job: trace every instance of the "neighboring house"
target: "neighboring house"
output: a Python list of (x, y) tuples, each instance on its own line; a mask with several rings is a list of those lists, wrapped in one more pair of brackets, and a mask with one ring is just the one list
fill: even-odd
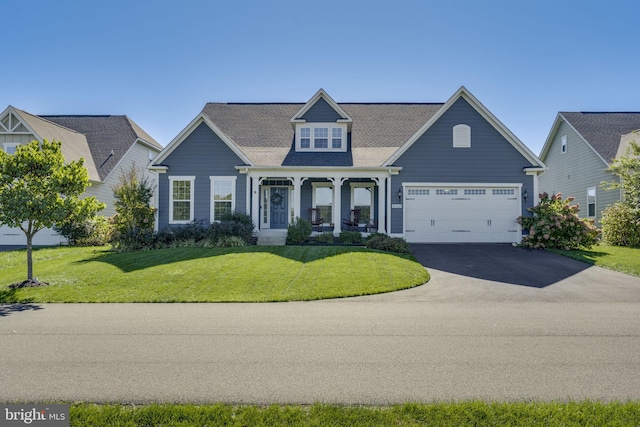
[(561, 193), (564, 198), (572, 196), (580, 206), (579, 216), (594, 219), (599, 222), (602, 217), (602, 211), (609, 205), (621, 199), (620, 190), (605, 190), (600, 184), (605, 181), (614, 182), (619, 179), (607, 170), (613, 159), (621, 155), (625, 155), (629, 140), (638, 136), (632, 132), (640, 129), (640, 113), (614, 112), (559, 112), (556, 118), (540, 155), (541, 160), (547, 165), (548, 170), (540, 176), (540, 190), (552, 194)]
[[(86, 196), (94, 196), (100, 201), (106, 203), (107, 207), (98, 214), (110, 216), (114, 214), (112, 186), (117, 183), (121, 173), (135, 164), (140, 166), (143, 172), (155, 181), (156, 175), (145, 169), (150, 160), (160, 152), (162, 146), (151, 137), (127, 116), (107, 115), (102, 116), (72, 115), (37, 116), (10, 106), (0, 113), (0, 149), (12, 154), (18, 145), (27, 143), (33, 140), (56, 140), (62, 142), (62, 152), (67, 162), (84, 158), (84, 165), (88, 171), (91, 185), (85, 192)], [(22, 230), (0, 226), (0, 245), (21, 245), (27, 242)], [(52, 230), (42, 230), (34, 236), (34, 245), (60, 244), (64, 239)]]
[(535, 203), (538, 192), (537, 177), (545, 165), (472, 95), (463, 86), (445, 103), (336, 103), (322, 88), (307, 103), (207, 103), (201, 113), (154, 159), (150, 169), (159, 172), (157, 228), (204, 219), (214, 222), (223, 212), (236, 211), (250, 213), (259, 232), (266, 229), (285, 229), (298, 217), (309, 218), (313, 208), (318, 213), (324, 230), (339, 234), (353, 209), (360, 212), (359, 231), (377, 230), (415, 242), (519, 242), (522, 232), (515, 219)]

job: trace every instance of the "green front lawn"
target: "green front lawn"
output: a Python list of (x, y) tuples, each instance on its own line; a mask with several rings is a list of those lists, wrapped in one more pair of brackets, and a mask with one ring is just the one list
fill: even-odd
[(430, 280), (427, 271), (410, 256), (380, 252), (358, 247), (306, 247), (302, 246), (268, 247), (249, 246), (238, 248), (176, 248), (124, 253), (113, 253), (104, 248), (59, 247), (34, 250), (34, 275), (51, 286), (13, 290), (5, 286), (26, 279), (26, 251), (0, 252), (0, 302), (253, 302), (311, 300), (383, 293), (420, 285)]
[(74, 404), (70, 406), (70, 422), (71, 426), (198, 426), (374, 426), (528, 426), (640, 426), (640, 406), (639, 402), (605, 403), (583, 401), (563, 403), (545, 402), (501, 403), (467, 402), (453, 403), (415, 403), (385, 407), (344, 406), (317, 404), (311, 406), (289, 405), (274, 405), (263, 407), (247, 405), (234, 406), (225, 404), (203, 405), (146, 405), (141, 406)]
[(553, 252), (590, 264), (633, 275), (640, 276), (640, 248), (633, 248), (613, 246), (602, 243), (589, 250), (572, 250), (568, 251), (560, 250), (550, 250)]

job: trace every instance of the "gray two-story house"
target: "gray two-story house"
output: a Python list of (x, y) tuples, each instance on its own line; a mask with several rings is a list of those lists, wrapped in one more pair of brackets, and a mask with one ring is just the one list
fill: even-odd
[(522, 232), (515, 220), (537, 201), (538, 176), (546, 166), (465, 88), (461, 87), (446, 103), (337, 103), (322, 89), (305, 103), (207, 103), (201, 113), (152, 161), (151, 169), (159, 173), (157, 228), (200, 220), (216, 221), (223, 212), (238, 211), (250, 214), (259, 234), (265, 230), (284, 229), (298, 217), (309, 218), (322, 229), (336, 234), (346, 228), (369, 232), (373, 229), (414, 242), (520, 242)]
[(540, 155), (541, 159), (549, 169), (540, 176), (540, 189), (550, 194), (561, 193), (564, 198), (571, 196), (580, 206), (579, 216), (592, 218), (599, 222), (602, 217), (602, 211), (609, 205), (621, 199), (620, 190), (607, 190), (600, 185), (604, 182), (617, 182), (618, 178), (608, 170), (612, 160), (625, 155), (630, 140), (640, 141), (640, 137), (633, 132), (640, 129), (640, 112), (560, 112), (556, 117)]

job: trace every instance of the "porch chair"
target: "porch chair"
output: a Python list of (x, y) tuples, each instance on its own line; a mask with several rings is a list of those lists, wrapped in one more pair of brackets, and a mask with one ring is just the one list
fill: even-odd
[(343, 224), (347, 229), (352, 230), (354, 229), (357, 230), (359, 225), (360, 215), (360, 209), (353, 209), (350, 211), (350, 215), (348, 219), (343, 219)]
[(309, 213), (309, 218), (312, 225), (312, 230), (316, 227), (318, 227), (320, 232), (321, 230), (322, 232), (323, 222), (324, 224), (324, 219), (319, 217), (319, 210), (316, 208), (310, 208), (308, 209)]

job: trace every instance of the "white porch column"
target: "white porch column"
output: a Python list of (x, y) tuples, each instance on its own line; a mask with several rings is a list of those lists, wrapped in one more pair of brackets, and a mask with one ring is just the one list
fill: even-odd
[(342, 187), (344, 182), (347, 178), (341, 176), (337, 176), (333, 178), (328, 179), (333, 182), (334, 186), (334, 194), (333, 215), (332, 213), (333, 219), (334, 227), (333, 231), (334, 235), (338, 235), (341, 231), (342, 218), (341, 217), (341, 201)]
[(260, 180), (250, 175), (251, 185), (251, 217), (254, 222), (256, 230), (260, 228), (260, 216), (259, 212), (260, 194)]
[(300, 212), (301, 208), (301, 186), (302, 182), (300, 177), (294, 177), (290, 178), (293, 184), (293, 200), (294, 218), (299, 217), (303, 217)]
[(245, 214), (251, 214), (251, 196), (252, 180), (247, 170), (245, 177), (246, 186), (245, 197), (246, 195), (245, 204)]
[(376, 181), (378, 188), (378, 231), (386, 234), (386, 223), (385, 219), (386, 213), (386, 204), (385, 177), (378, 177)]

